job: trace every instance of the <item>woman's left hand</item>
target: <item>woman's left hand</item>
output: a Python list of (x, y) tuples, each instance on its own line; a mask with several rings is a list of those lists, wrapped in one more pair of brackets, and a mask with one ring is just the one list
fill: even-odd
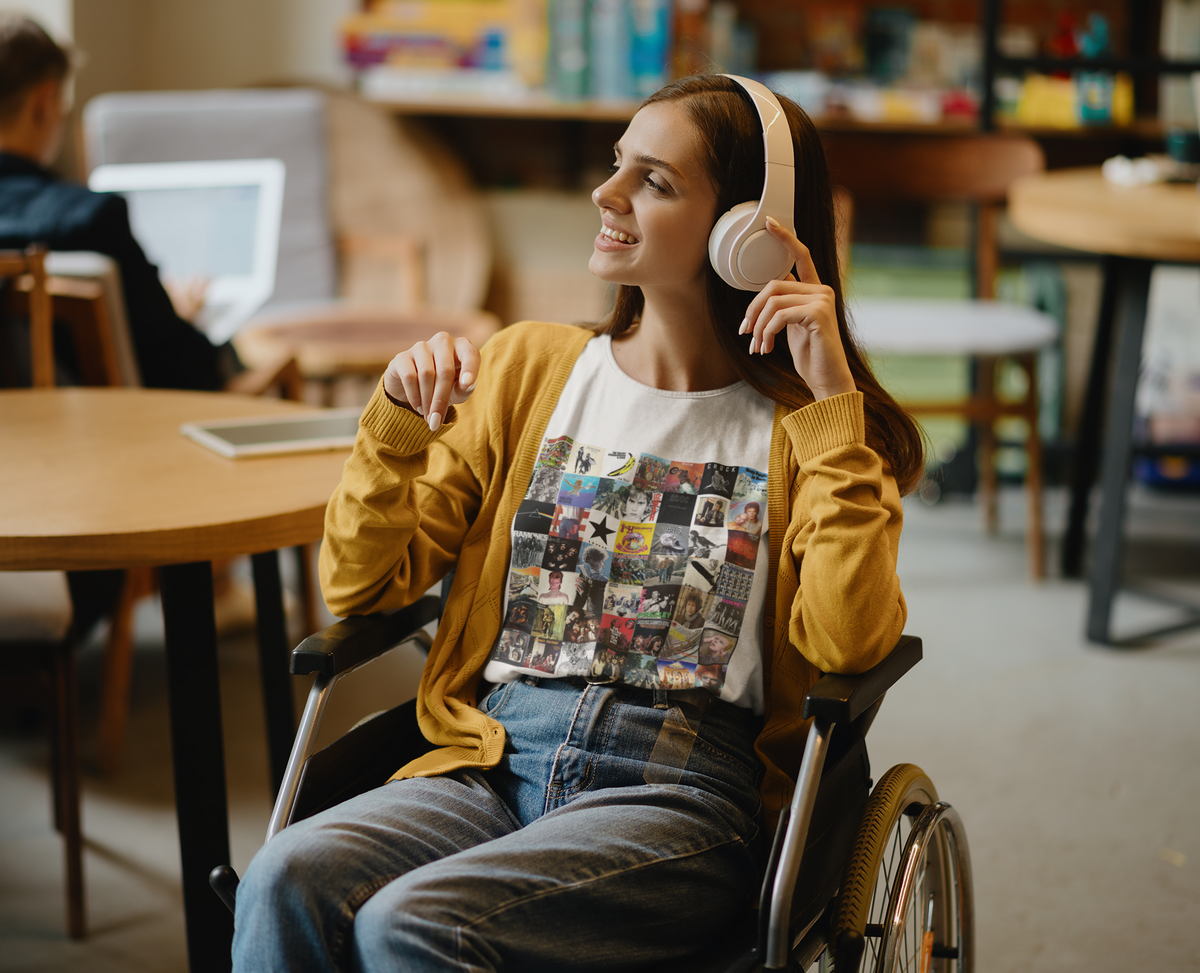
[(752, 333), (750, 353), (768, 353), (773, 349), (776, 336), (786, 329), (788, 344), (796, 371), (809, 387), (817, 400), (856, 390), (839, 333), (833, 289), (820, 281), (808, 249), (796, 236), (768, 217), (767, 230), (783, 243), (794, 256), (799, 280), (790, 274), (786, 279), (772, 281), (752, 300), (738, 334)]

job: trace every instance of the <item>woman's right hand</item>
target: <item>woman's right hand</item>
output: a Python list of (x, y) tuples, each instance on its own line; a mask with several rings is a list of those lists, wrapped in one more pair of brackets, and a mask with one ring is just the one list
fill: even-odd
[(469, 340), (462, 337), (455, 339), (445, 332), (439, 332), (427, 341), (418, 342), (392, 360), (383, 377), (385, 394), (396, 404), (410, 408), (426, 418), (431, 430), (435, 432), (441, 427), (450, 404), (460, 404), (468, 398), (477, 381), (481, 358), (479, 352)]

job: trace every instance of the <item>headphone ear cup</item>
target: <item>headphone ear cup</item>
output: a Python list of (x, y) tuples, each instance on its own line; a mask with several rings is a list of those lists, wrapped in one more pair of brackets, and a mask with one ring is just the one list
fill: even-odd
[(759, 202), (755, 200), (737, 204), (721, 216), (717, 221), (710, 234), (708, 249), (710, 262), (717, 273), (728, 285), (740, 289), (747, 289), (737, 281), (733, 271), (736, 260), (736, 254), (732, 253), (734, 241), (738, 235), (748, 224), (757, 210)]

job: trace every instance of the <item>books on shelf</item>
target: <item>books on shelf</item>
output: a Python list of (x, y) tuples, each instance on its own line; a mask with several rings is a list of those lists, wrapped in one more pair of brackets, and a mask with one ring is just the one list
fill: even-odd
[(384, 102), (401, 102), (409, 100), (420, 100), (442, 96), (479, 99), (485, 101), (514, 101), (528, 96), (532, 90), (515, 71), (449, 67), (394, 66), (381, 64), (366, 68), (359, 74), (359, 92), (365, 99)]
[(471, 86), (479, 79), (475, 76), (454, 79), (454, 70), (496, 73), (492, 80), (501, 85), (512, 83), (501, 78), (506, 72), (526, 87), (540, 86), (544, 80), (546, 53), (546, 0), (377, 0), (367, 10), (345, 18), (339, 25), (344, 55), (352, 68), (380, 78), (390, 69), (400, 72), (395, 84), (413, 83), (426, 71), (425, 85)]
[[(617, 117), (676, 76), (715, 70), (754, 76), (799, 102), (814, 118), (865, 124), (966, 125), (978, 121), (983, 63), (981, 32), (976, 24), (922, 20), (903, 9), (820, 3), (811, 10), (793, 56), (808, 69), (757, 72), (755, 27), (740, 20), (734, 0), (369, 0), (366, 9), (342, 21), (344, 56), (358, 72), (362, 94), (378, 101), (442, 103), (507, 102), (506, 113), (527, 104), (534, 113)], [(1043, 45), (1053, 53), (1080, 58), (1078, 69), (1063, 77), (1019, 70), (995, 78), (996, 114), (1001, 120), (1029, 127), (1121, 126), (1134, 121), (1133, 86), (1127, 74), (1090, 68), (1087, 62), (1111, 51), (1107, 20), (1095, 13), (1083, 23), (1073, 18), (1047, 41), (1030, 27), (1006, 25), (996, 41), (1004, 57), (1034, 57)], [(1195, 111), (1188, 79), (1164, 79), (1163, 115), (1178, 125)], [(1189, 53), (1168, 44), (1168, 21), (1176, 27), (1194, 13), (1195, 0), (1165, 0), (1163, 52), (1178, 56)], [(759, 11), (766, 46), (771, 19)]]
[(737, 8), (729, 0), (403, 0), (377, 0), (364, 11), (346, 18), (340, 26), (345, 59), (360, 75), (362, 91), (369, 97), (390, 98), (444, 94), (471, 94), (506, 97), (539, 89), (562, 101), (594, 100), (620, 102), (647, 97), (677, 74), (722, 69), (743, 74), (752, 70), (755, 44), (751, 29), (737, 20)]

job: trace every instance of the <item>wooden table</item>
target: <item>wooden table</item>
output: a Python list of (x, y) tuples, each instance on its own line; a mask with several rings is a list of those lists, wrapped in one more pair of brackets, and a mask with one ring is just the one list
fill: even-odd
[[(1200, 263), (1200, 194), (1193, 184), (1159, 184), (1127, 188), (1105, 182), (1098, 168), (1051, 171), (1019, 180), (1009, 189), (1009, 214), (1015, 225), (1030, 236), (1063, 246), (1100, 254), (1104, 256), (1104, 286), (1088, 384), (1080, 424), (1076, 460), (1071, 487), (1071, 504), (1062, 555), (1063, 575), (1079, 576), (1090, 489), (1102, 456), (1100, 518), (1089, 570), (1088, 639), (1112, 645), (1111, 620), (1113, 601), (1120, 586), (1126, 489), (1134, 451), (1144, 455), (1179, 454), (1179, 448), (1163, 449), (1133, 442), (1134, 403), (1140, 363), (1151, 272), (1155, 262)], [(1119, 640), (1126, 645), (1200, 622), (1200, 615), (1181, 626)], [(1100, 428), (1106, 426), (1100, 453)], [(1110, 368), (1115, 348), (1117, 368)]]
[(229, 969), (232, 918), (206, 883), (212, 867), (230, 862), (228, 823), (213, 606), (211, 560), (253, 554), (264, 690), (273, 779), (280, 780), (294, 731), (277, 550), (320, 538), (326, 501), (339, 479), (347, 451), (237, 460), (223, 458), (183, 437), (178, 426), (186, 421), (306, 411), (295, 403), (222, 394), (133, 389), (0, 390), (0, 570), (95, 569), (161, 565), (175, 787), (190, 968), (197, 971)]

